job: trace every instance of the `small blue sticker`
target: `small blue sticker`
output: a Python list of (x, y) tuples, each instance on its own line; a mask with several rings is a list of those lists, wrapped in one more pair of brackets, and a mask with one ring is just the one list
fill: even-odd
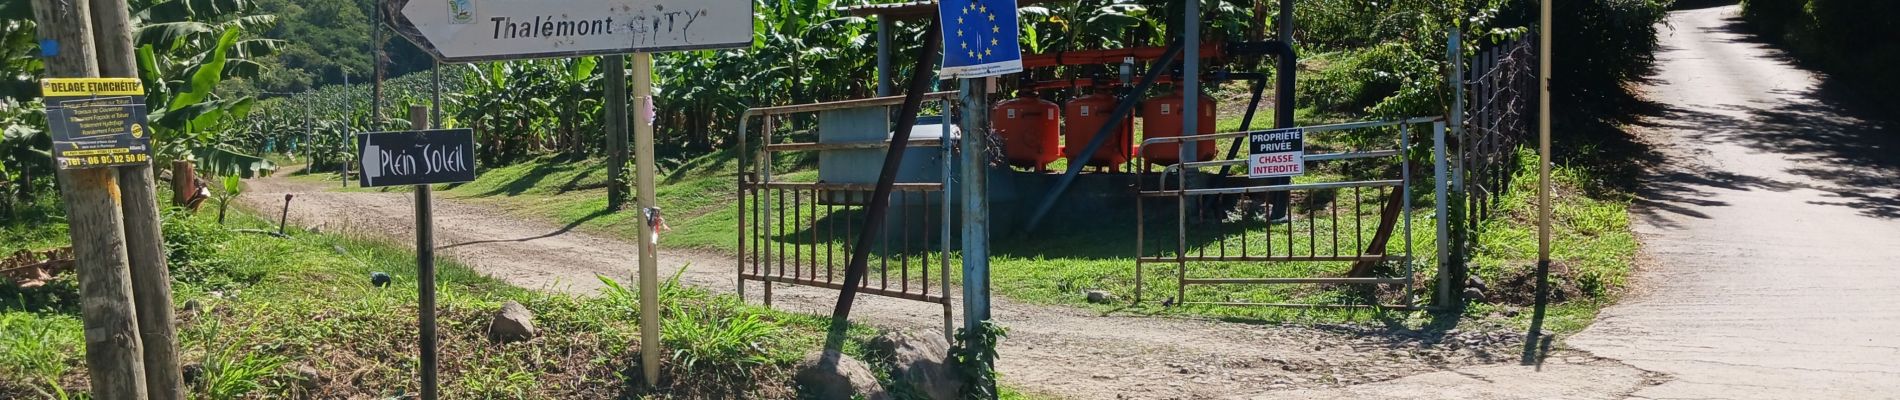
[(39, 44), (41, 49), (40, 56), (50, 58), (59, 55), (59, 45), (57, 41), (52, 39), (41, 39)]

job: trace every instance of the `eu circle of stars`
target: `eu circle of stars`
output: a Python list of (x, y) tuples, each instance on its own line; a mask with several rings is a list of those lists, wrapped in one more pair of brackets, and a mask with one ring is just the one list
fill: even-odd
[(1015, 0), (942, 0), (946, 3), (939, 6), (944, 19), (946, 43), (945, 56), (945, 67), (974, 66), (1021, 59), (1016, 17)]

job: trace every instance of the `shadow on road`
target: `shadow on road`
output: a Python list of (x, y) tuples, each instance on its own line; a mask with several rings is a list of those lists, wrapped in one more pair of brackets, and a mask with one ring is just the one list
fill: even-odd
[[(1752, 101), (1745, 105), (1727, 105), (1697, 110), (1673, 105), (1662, 107), (1661, 112), (1644, 118), (1637, 127), (1677, 131), (1686, 149), (1694, 149), (1698, 143), (1733, 141), (1758, 151), (1785, 155), (1800, 165), (1784, 172), (1809, 179), (1805, 182), (1792, 182), (1715, 170), (1690, 163), (1644, 175), (1638, 193), (1636, 213), (1663, 226), (1671, 226), (1661, 215), (1667, 213), (1707, 219), (1696, 207), (1727, 206), (1722, 202), (1708, 199), (1711, 189), (1788, 191), (1798, 189), (1812, 189), (1831, 193), (1840, 200), (1812, 203), (1848, 207), (1868, 217), (1900, 220), (1900, 194), (1892, 190), (1900, 186), (1900, 123), (1880, 116), (1875, 105), (1856, 100), (1842, 82), (1815, 71), (1822, 79), (1813, 89), (1775, 91), (1775, 100)], [(1735, 42), (1770, 50), (1774, 62), (1793, 68), (1803, 68), (1760, 37), (1748, 32), (1740, 18), (1729, 18), (1717, 31), (1735, 38)]]
[(612, 214), (614, 212), (604, 208), (574, 221), (554, 231), (541, 235), (511, 239), (502, 239), (470, 241), (446, 245), (437, 246), (437, 250), (443, 250), (466, 246), (492, 243), (509, 242), (524, 242), (547, 238), (562, 235), (570, 232), (579, 226), (587, 222), (600, 217)]

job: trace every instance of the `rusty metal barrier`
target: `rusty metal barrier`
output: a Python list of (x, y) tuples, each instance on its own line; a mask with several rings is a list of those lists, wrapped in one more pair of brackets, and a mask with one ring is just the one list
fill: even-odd
[[(845, 270), (856, 236), (866, 234), (879, 235), (863, 281), (857, 282), (859, 293), (940, 304), (947, 337), (953, 327), (950, 280), (951, 200), (948, 188), (951, 183), (950, 163), (955, 147), (948, 122), (938, 139), (911, 139), (907, 148), (938, 148), (941, 152), (941, 182), (901, 182), (894, 185), (885, 229), (881, 232), (860, 232), (875, 184), (827, 182), (798, 173), (799, 178), (775, 177), (771, 168), (783, 153), (881, 150), (889, 147), (889, 140), (874, 141), (782, 143), (774, 136), (776, 119), (804, 113), (843, 112), (888, 109), (901, 105), (902, 95), (858, 100), (750, 109), (741, 117), (739, 148), (753, 153), (739, 156), (738, 197), (738, 255), (736, 274), (739, 296), (744, 299), (747, 280), (761, 282), (764, 305), (771, 306), (774, 283), (842, 290)], [(763, 120), (760, 145), (748, 148), (746, 124), (755, 116)], [(955, 91), (925, 94), (925, 101), (936, 101), (944, 111), (954, 108)], [(887, 131), (890, 123), (834, 128)], [(827, 130), (822, 117), (817, 131)]]
[[(1188, 171), (1237, 165), (1246, 167), (1246, 158), (1183, 163), (1165, 167), (1154, 186), (1141, 185), (1137, 194), (1136, 302), (1142, 301), (1146, 264), (1173, 264), (1178, 285), (1172, 299), (1179, 304), (1280, 306), (1287, 307), (1377, 307), (1403, 309), (1415, 308), (1411, 193), (1412, 165), (1403, 152), (1412, 145), (1412, 125), (1431, 123), (1441, 137), (1445, 124), (1436, 117), (1388, 121), (1364, 122), (1305, 127), (1306, 135), (1395, 127), (1400, 134), (1393, 147), (1305, 155), (1306, 163), (1386, 160), (1380, 173), (1396, 174), (1398, 179), (1347, 180), (1312, 176), (1292, 184), (1205, 188), (1189, 188)], [(1190, 285), (1266, 285), (1270, 284), (1309, 284), (1395, 286), (1400, 288), (1397, 304), (1380, 304), (1376, 297), (1367, 304), (1264, 303), (1224, 299), (1197, 301), (1188, 299)], [(1209, 267), (1239, 263), (1315, 263), (1304, 270), (1324, 275), (1329, 268), (1371, 271), (1376, 263), (1400, 263), (1400, 276), (1231, 276), (1189, 270), (1191, 265)], [(1164, 246), (1155, 254), (1148, 254), (1146, 200), (1173, 198), (1177, 207), (1172, 246)], [(1255, 198), (1279, 192), (1292, 198), (1285, 223), (1248, 216), (1244, 209), (1237, 221), (1229, 221), (1229, 211), (1250, 197)], [(1255, 131), (1147, 139), (1142, 142), (1143, 154), (1152, 145), (1233, 139), (1244, 140)], [(1401, 248), (1387, 249), (1394, 236), (1403, 239)], [(1191, 216), (1190, 205), (1200, 210)]]

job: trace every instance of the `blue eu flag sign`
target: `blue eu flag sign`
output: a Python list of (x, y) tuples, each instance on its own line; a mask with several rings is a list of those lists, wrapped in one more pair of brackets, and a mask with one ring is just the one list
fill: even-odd
[(939, 0), (939, 14), (942, 19), (944, 58), (940, 74), (943, 79), (987, 77), (1023, 71), (1016, 0)]

